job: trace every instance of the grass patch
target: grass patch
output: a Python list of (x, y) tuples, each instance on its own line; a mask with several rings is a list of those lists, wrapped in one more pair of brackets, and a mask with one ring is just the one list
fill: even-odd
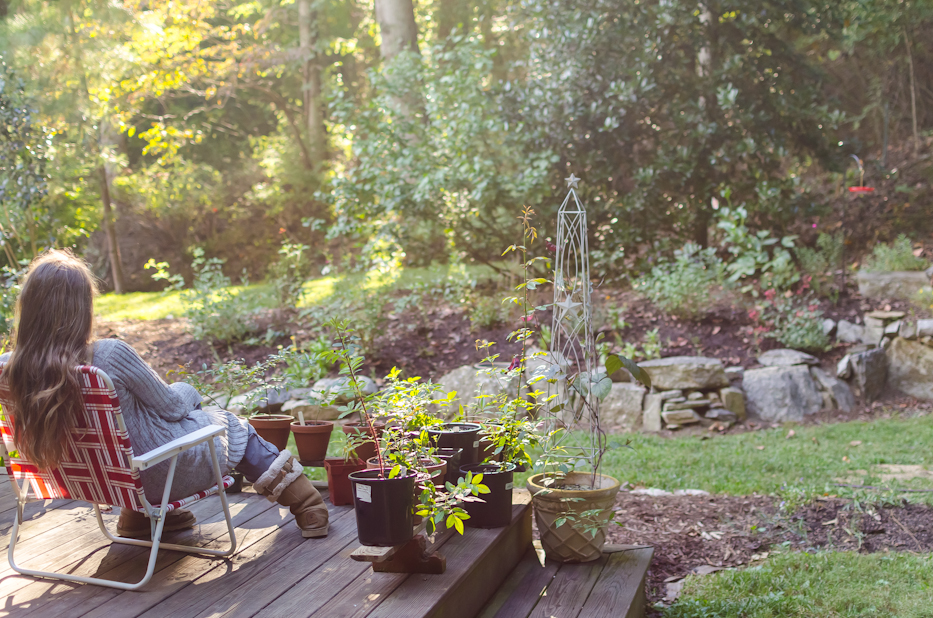
[(796, 553), (776, 554), (763, 565), (735, 571), (725, 571), (709, 576), (688, 578), (683, 594), (678, 601), (664, 612), (665, 618), (774, 618), (792, 616), (799, 618), (873, 618), (879, 616), (896, 616), (900, 618), (930, 617), (933, 606), (933, 557), (926, 555), (894, 554), (860, 554), (849, 552), (821, 552), (814, 554)]
[[(668, 438), (643, 434), (610, 435), (610, 448), (603, 461), (602, 471), (624, 482), (669, 490), (682, 489), (700, 489), (719, 494), (744, 495), (752, 494), (779, 495), (792, 507), (821, 495), (830, 494), (861, 499), (906, 497), (912, 501), (933, 504), (933, 493), (895, 494), (833, 486), (839, 479), (853, 484), (908, 488), (931, 488), (931, 478), (883, 480), (884, 463), (930, 467), (933, 457), (928, 447), (933, 441), (933, 415), (912, 418), (840, 423), (828, 425), (793, 428), (796, 435), (788, 440), (785, 436), (791, 427), (729, 435), (717, 435), (703, 441), (696, 437)], [(516, 485), (523, 483), (528, 474), (516, 478)], [(631, 448), (621, 446), (629, 439)]]
[[(304, 294), (299, 309), (329, 303), (337, 294), (362, 290), (371, 291), (381, 290), (390, 291), (408, 290), (428, 292), (438, 292), (458, 285), (470, 285), (497, 277), (496, 272), (486, 266), (436, 265), (431, 267), (402, 269), (388, 272), (377, 271), (316, 278), (303, 283)], [(181, 291), (166, 292), (134, 292), (121, 295), (111, 294), (101, 295), (94, 303), (99, 320), (109, 321), (133, 319), (138, 320), (149, 320), (182, 316), (185, 309)], [(276, 306), (268, 284), (262, 283), (245, 286), (235, 286), (231, 288), (236, 293), (244, 293), (254, 297), (256, 308), (270, 308)]]

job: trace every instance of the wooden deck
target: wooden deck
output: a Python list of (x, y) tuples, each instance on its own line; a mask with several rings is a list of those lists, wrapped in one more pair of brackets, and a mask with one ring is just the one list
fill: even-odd
[[(141, 591), (126, 592), (102, 587), (31, 578), (13, 573), (6, 560), (0, 561), (0, 616), (119, 618), (172, 618), (279, 616), (287, 617), (324, 616), (329, 618), (442, 616), (448, 618), (475, 616), (531, 545), (531, 507), (526, 503), (513, 506), (513, 525), (497, 530), (468, 529), (466, 535), (438, 534), (435, 544), (447, 558), (447, 571), (441, 575), (374, 574), (369, 564), (351, 560), (349, 554), (358, 547), (353, 508), (331, 506), (331, 529), (327, 538), (304, 540), (287, 510), (249, 491), (229, 496), (239, 548), (231, 559), (213, 559), (161, 550), (154, 577)], [(148, 550), (110, 543), (100, 532), (89, 504), (75, 501), (48, 501), (28, 504), (16, 551), (17, 561), (26, 567), (137, 582), (144, 572)], [(225, 548), (227, 536), (219, 499), (209, 498), (191, 506), (200, 523), (195, 529), (164, 535), (165, 541)], [(5, 552), (15, 511), (12, 488), (5, 477), (0, 478), (0, 546)], [(108, 527), (115, 528), (116, 514), (104, 515)]]

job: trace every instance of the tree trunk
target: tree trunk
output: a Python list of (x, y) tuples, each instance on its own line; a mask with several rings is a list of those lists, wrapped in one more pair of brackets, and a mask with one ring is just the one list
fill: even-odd
[(317, 41), (316, 23), (316, 15), (311, 9), (311, 0), (298, 0), (299, 45), (303, 62), (302, 79), (302, 90), (310, 157), (314, 168), (318, 168), (325, 157), (326, 147), (326, 140), (321, 99), (321, 68), (317, 52), (314, 48)]
[(103, 165), (99, 169), (101, 192), (103, 207), (103, 222), (108, 242), (108, 251), (114, 283), (114, 292), (118, 294), (124, 293), (125, 289), (122, 265), (113, 216), (109, 187), (108, 175)]
[(911, 99), (912, 124), (914, 143), (914, 155), (919, 154), (920, 144), (920, 140), (918, 130), (916, 100), (916, 89), (914, 67), (910, 42), (905, 28), (903, 31), (907, 53), (909, 68)]
[(375, 15), (380, 28), (381, 37), (380, 52), (384, 61), (389, 61), (404, 50), (409, 50), (415, 53), (419, 53), (417, 41), (417, 28), (412, 0), (375, 0)]
[[(105, 158), (99, 168), (101, 196), (103, 207), (103, 222), (108, 244), (108, 252), (113, 279), (114, 293), (123, 294), (126, 290), (121, 258), (115, 224), (114, 210), (111, 198), (111, 191), (112, 181), (118, 171), (107, 163)], [(120, 137), (108, 120), (105, 118), (100, 121), (100, 134), (99, 151), (103, 157), (112, 146), (120, 150)]]

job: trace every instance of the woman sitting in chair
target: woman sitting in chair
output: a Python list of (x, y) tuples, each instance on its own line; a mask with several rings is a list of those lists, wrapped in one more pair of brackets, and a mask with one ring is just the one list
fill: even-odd
[[(0, 361), (6, 361), (1, 378), (6, 381), (15, 406), (14, 441), (25, 458), (42, 468), (52, 469), (61, 461), (75, 410), (83, 402), (75, 367), (83, 364), (97, 366), (112, 378), (134, 453), (144, 453), (211, 424), (225, 426), (226, 435), (214, 440), (223, 473), (238, 470), (251, 482), (258, 493), (291, 509), (304, 538), (323, 537), (328, 533), (328, 510), (297, 460), (286, 450), (280, 451), (256, 434), (254, 428), (226, 410), (201, 410), (202, 396), (186, 382), (167, 385), (130, 345), (116, 339), (93, 340), (93, 301), (97, 290), (94, 279), (85, 263), (68, 252), (52, 250), (35, 259), (29, 268), (16, 304), (17, 321), (12, 352), (0, 356)], [(177, 500), (214, 486), (215, 482), (208, 442), (180, 454), (170, 500)], [(149, 502), (159, 503), (165, 486), (169, 464), (168, 460), (141, 472), (142, 485)], [(145, 514), (123, 508), (117, 525), (118, 534), (127, 537), (150, 535), (150, 524)], [(179, 509), (167, 514), (165, 531), (193, 528), (195, 519), (191, 512)]]

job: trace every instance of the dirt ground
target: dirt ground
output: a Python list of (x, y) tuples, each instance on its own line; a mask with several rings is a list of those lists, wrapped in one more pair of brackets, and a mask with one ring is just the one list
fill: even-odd
[(649, 606), (660, 601), (670, 602), (679, 590), (681, 580), (690, 573), (707, 574), (727, 568), (758, 563), (767, 558), (773, 545), (786, 544), (785, 548), (801, 551), (824, 549), (864, 552), (933, 552), (933, 507), (915, 504), (885, 505), (857, 505), (851, 501), (829, 498), (816, 501), (791, 514), (779, 512), (774, 498), (762, 496), (741, 497), (710, 495), (654, 496), (620, 492), (616, 502), (615, 525), (610, 526), (607, 542), (622, 544), (647, 544), (656, 549), (648, 575)]

